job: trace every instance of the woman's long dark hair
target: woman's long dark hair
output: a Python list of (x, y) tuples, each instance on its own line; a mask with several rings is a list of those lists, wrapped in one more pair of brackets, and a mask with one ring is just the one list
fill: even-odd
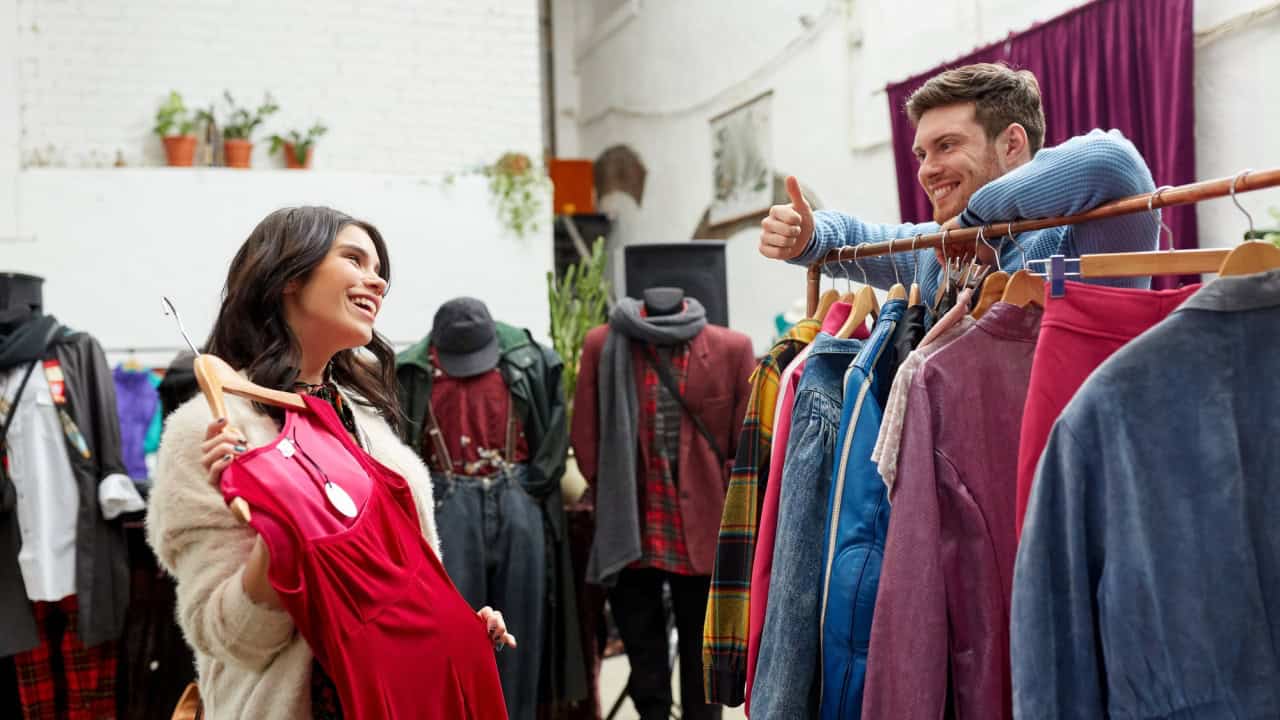
[[(294, 280), (303, 281), (324, 260), (340, 230), (350, 224), (365, 230), (373, 241), (380, 264), (379, 276), (390, 283), (390, 264), (383, 238), (374, 226), (327, 207), (299, 207), (276, 210), (263, 219), (247, 238), (232, 261), (224, 289), (223, 300), (206, 349), (235, 368), (245, 370), (250, 380), (261, 386), (291, 392), (300, 375), (301, 346), (285, 320), (283, 295), (287, 285)], [(396, 429), (399, 417), (394, 371), (394, 351), (389, 343), (375, 331), (370, 342), (363, 348), (373, 355), (373, 361), (360, 357), (357, 349), (343, 350), (333, 357), (326, 379), (356, 394), (353, 400), (376, 410)], [(280, 422), (284, 413), (277, 408), (258, 407)]]

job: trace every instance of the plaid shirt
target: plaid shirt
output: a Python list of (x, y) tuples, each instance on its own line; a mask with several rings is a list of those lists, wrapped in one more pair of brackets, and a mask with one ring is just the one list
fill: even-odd
[[(640, 402), (640, 432), (644, 432), (650, 449), (649, 461), (644, 469), (644, 482), (641, 488), (642, 528), (642, 557), (630, 565), (639, 568), (653, 568), (684, 575), (694, 574), (685, 539), (684, 526), (679, 507), (678, 474), (679, 440), (682, 408), (662, 384), (654, 367), (646, 362), (643, 392)], [(682, 395), (685, 391), (689, 354), (688, 343), (677, 346), (655, 348), (658, 359), (667, 363)]]
[(759, 515), (769, 469), (774, 417), (781, 372), (802, 349), (814, 340), (820, 329), (820, 323), (805, 319), (793, 327), (760, 362), (751, 379), (752, 387), (725, 500), (707, 609), (703, 639), (704, 686), (707, 702), (735, 706), (745, 701), (749, 615), (749, 594)]

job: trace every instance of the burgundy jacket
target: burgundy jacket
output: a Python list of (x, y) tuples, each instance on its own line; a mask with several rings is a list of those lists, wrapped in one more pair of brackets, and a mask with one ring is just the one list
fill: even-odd
[[(678, 468), (681, 514), (691, 564), (698, 575), (711, 575), (729, 474), (736, 452), (738, 433), (745, 416), (755, 358), (749, 336), (719, 326), (709, 325), (691, 341), (684, 399), (691, 410), (699, 416), (727, 458), (723, 465), (703, 436), (687, 418), (681, 423)], [(609, 330), (607, 324), (589, 330), (585, 338), (575, 395), (571, 440), (580, 469), (589, 484), (595, 485), (599, 434), (597, 383), (600, 355)], [(647, 364), (639, 342), (632, 342), (632, 363), (637, 389), (641, 388)], [(643, 474), (651, 450), (645, 437), (639, 433), (637, 471)]]
[(1010, 440), (1021, 424), (1043, 310), (996, 302), (971, 329), (929, 357), (910, 381), (898, 470), (871, 630), (862, 717), (898, 720), (936, 720), (943, 717), (1012, 720), (1010, 652), (1010, 604), (1016, 548), (1015, 513), (1018, 443)]

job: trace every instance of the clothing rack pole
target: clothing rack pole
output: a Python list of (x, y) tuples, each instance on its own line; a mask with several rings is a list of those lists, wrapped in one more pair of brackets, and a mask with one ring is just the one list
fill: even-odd
[[(1129, 197), (1105, 204), (1086, 212), (1070, 216), (1014, 221), (989, 222), (985, 227), (994, 235), (988, 240), (994, 240), (1008, 232), (1018, 233), (1102, 219), (1230, 196), (1234, 181), (1236, 194), (1280, 186), (1280, 168), (1258, 171), (1247, 171), (1233, 176), (1173, 187), (1164, 187), (1153, 192)], [(944, 232), (921, 235), (908, 242), (904, 239), (875, 243), (867, 243), (857, 246), (857, 258), (861, 258), (925, 249), (937, 249), (945, 242), (949, 246), (971, 245), (977, 240), (981, 227), (967, 227)], [(851, 247), (833, 249), (822, 259), (809, 266), (807, 276), (807, 312), (811, 317), (818, 305), (822, 268), (829, 263), (851, 259)]]

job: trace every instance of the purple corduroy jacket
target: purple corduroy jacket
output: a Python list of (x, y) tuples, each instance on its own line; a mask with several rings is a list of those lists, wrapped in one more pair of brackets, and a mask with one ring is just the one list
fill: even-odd
[(911, 380), (896, 484), (870, 640), (862, 717), (905, 720), (942, 718), (949, 704), (958, 718), (1012, 719), (1009, 648), (1010, 603), (1016, 542), (1014, 521), (1018, 447), (1017, 440), (1042, 311), (998, 302), (969, 331), (928, 358)]

